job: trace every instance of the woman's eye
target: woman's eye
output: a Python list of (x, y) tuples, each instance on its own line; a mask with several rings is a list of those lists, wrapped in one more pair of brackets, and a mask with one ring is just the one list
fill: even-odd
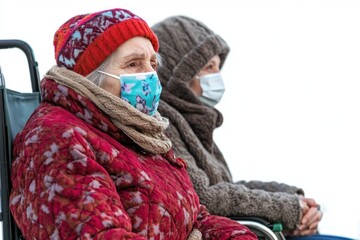
[(211, 64), (207, 65), (203, 68), (204, 69), (202, 70), (207, 72), (212, 70), (213, 69), (213, 65)]
[(213, 69), (213, 65), (209, 65), (205, 68), (208, 70), (212, 70)]
[(155, 62), (156, 63), (151, 63), (152, 68), (155, 70), (157, 70), (158, 66), (159, 65)]
[(136, 65), (136, 63), (134, 62), (132, 62), (127, 65), (130, 67), (135, 67)]

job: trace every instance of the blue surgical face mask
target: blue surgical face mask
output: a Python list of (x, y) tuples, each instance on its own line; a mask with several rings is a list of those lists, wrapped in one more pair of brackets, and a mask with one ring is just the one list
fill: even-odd
[(200, 83), (201, 89), (202, 87), (202, 94), (199, 98), (201, 102), (211, 107), (213, 107), (218, 103), (219, 103), (225, 91), (225, 88), (224, 83), (222, 77), (220, 73), (213, 73), (211, 74), (204, 75), (200, 77), (199, 76)]
[(127, 102), (140, 111), (151, 116), (153, 116), (157, 110), (160, 100), (160, 96), (162, 89), (158, 76), (156, 72), (150, 72), (130, 74), (124, 74), (118, 76), (98, 70), (100, 73), (119, 79), (121, 83), (121, 90), (120, 97)]

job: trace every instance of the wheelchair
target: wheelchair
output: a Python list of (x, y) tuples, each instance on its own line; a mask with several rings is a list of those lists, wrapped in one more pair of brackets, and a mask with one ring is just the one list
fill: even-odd
[(39, 75), (37, 65), (31, 47), (26, 42), (19, 40), (0, 40), (0, 49), (17, 48), (23, 51), (27, 59), (32, 87), (32, 93), (22, 93), (15, 91), (6, 88), (5, 82), (5, 78), (0, 69), (0, 109), (1, 113), (0, 124), (0, 131), (1, 135), (0, 142), (0, 160), (1, 202), (0, 219), (2, 223), (3, 231), (3, 240), (22, 239), (20, 230), (16, 225), (11, 215), (9, 208), (9, 197), (11, 189), (11, 177), (10, 177), (12, 157), (12, 142), (17, 133), (21, 130), (32, 113), (39, 104), (40, 100)]
[[(21, 130), (32, 113), (39, 104), (41, 100), (40, 89), (40, 83), (38, 65), (35, 59), (31, 46), (22, 40), (12, 39), (14, 40), (0, 40), (0, 49), (18, 48), (23, 51), (27, 59), (31, 82), (32, 92), (28, 93), (19, 92), (6, 88), (4, 75), (2, 73), (0, 68), (0, 132), (1, 136), (0, 141), (0, 168), (1, 200), (0, 219), (3, 229), (3, 240), (14, 240), (23, 239), (20, 229), (16, 225), (9, 209), (9, 197), (11, 190), (11, 180), (12, 144), (17, 133)], [(258, 236), (258, 239), (271, 240), (285, 240), (282, 230), (282, 226), (280, 223), (276, 224), (270, 223), (263, 219), (252, 217), (229, 217), (235, 220), (246, 226)], [(16, 81), (16, 79), (10, 79), (10, 81)]]
[(283, 228), (281, 223), (271, 223), (264, 219), (256, 217), (229, 217), (232, 219), (237, 221), (243, 225), (247, 226), (250, 230), (256, 234), (259, 240), (284, 240), (286, 239), (283, 233), (282, 232)]

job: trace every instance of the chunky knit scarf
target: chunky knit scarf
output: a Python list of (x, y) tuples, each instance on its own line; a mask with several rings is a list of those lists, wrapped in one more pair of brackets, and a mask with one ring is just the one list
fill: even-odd
[(153, 116), (150, 116), (139, 111), (120, 98), (110, 93), (96, 85), (84, 77), (72, 71), (54, 66), (47, 73), (45, 77), (53, 80), (62, 85), (64, 85), (85, 96), (91, 100), (92, 102), (109, 116), (112, 122), (137, 144), (145, 150), (154, 154), (162, 154), (168, 152), (172, 146), (171, 141), (165, 136), (164, 131), (169, 125), (168, 120), (157, 113)]

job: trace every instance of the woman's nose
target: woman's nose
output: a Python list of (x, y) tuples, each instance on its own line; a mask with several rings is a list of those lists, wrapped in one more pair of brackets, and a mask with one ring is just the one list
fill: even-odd
[(147, 65), (146, 65), (143, 70), (143, 72), (150, 72), (155, 71), (151, 64)]

